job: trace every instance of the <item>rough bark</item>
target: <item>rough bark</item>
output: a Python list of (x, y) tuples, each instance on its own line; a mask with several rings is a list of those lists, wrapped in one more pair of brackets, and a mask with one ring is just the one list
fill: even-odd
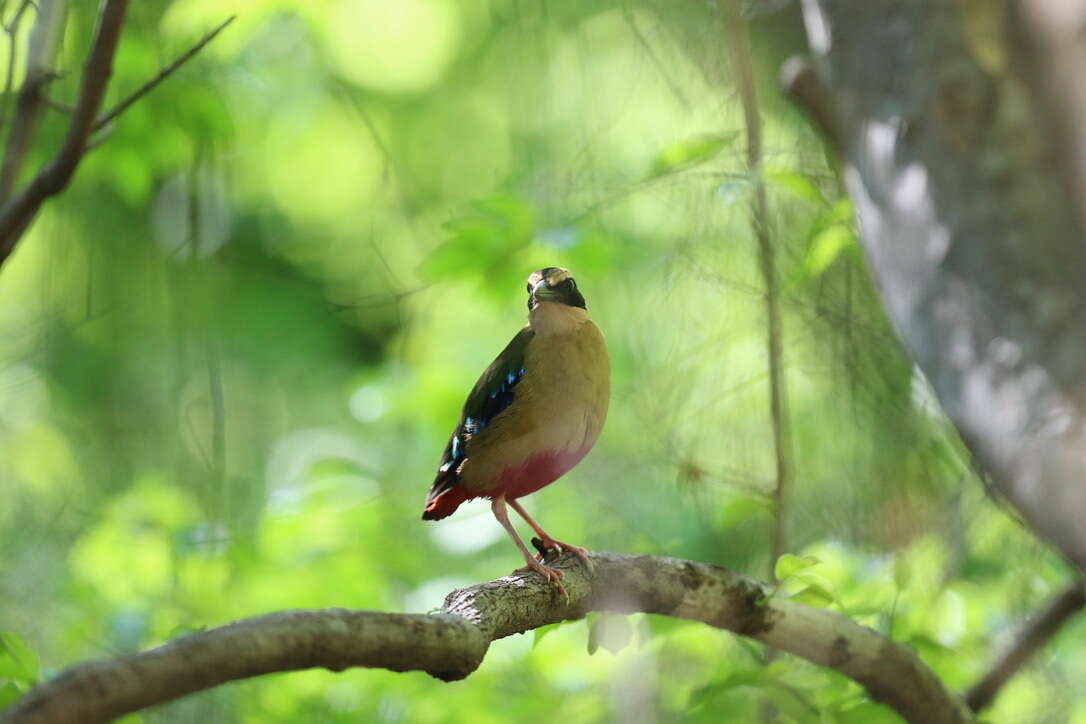
[[(1051, 108), (1051, 86), (1076, 55), (1068, 37), (1082, 44), (1082, 33), (1068, 29), (1060, 45), (1019, 72), (994, 72), (977, 61), (955, 3), (938, 0), (846, 2), (842, 0), (803, 0), (804, 19), (813, 56), (813, 73), (791, 71), (796, 98), (807, 105), (843, 158), (846, 184), (855, 204), (863, 245), (886, 306), (909, 351), (934, 388), (943, 407), (994, 484), (1039, 534), (1051, 541), (1083, 571), (1086, 566), (1086, 423), (1086, 340), (1079, 315), (1086, 304), (1086, 246), (1076, 164), (1082, 143), (1061, 145), (1071, 131), (1082, 134), (1076, 93)], [(1004, 39), (1007, 58), (1015, 59), (1011, 40)], [(1036, 0), (1024, 4), (1030, 9), (1053, 4)], [(1052, 29), (1039, 20), (1031, 28)]]
[(865, 686), (871, 697), (892, 707), (908, 721), (935, 724), (974, 721), (970, 712), (908, 648), (831, 610), (814, 608), (770, 595), (767, 585), (722, 567), (671, 558), (592, 552), (592, 575), (572, 556), (549, 563), (564, 570), (567, 599), (533, 573), (517, 574), (452, 592), (438, 614), (399, 614), (336, 609), (285, 612), (249, 619), (178, 639), (152, 650), (117, 659), (79, 664), (38, 686), (0, 716), (1, 724), (94, 723), (234, 680), (275, 672), (321, 667), (336, 671), (354, 666), (423, 671), (443, 680), (464, 679), (480, 665), (491, 641), (556, 622), (581, 618), (589, 611), (646, 612), (694, 620), (728, 630), (839, 671)]

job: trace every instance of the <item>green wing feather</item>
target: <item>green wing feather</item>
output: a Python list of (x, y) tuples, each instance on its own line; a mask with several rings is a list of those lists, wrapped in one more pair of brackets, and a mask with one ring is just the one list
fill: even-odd
[(460, 420), (447, 445), (438, 468), (438, 472), (427, 498), (428, 502), (461, 482), (458, 473), (460, 465), (465, 458), (468, 441), (488, 426), (494, 418), (508, 407), (514, 400), (517, 385), (525, 374), (525, 349), (535, 333), (525, 325), (484, 372), (471, 391), (463, 408)]

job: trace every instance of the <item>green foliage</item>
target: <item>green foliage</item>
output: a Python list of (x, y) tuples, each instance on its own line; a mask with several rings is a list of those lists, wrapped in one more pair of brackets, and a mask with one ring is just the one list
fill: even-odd
[(17, 700), (32, 686), (40, 681), (40, 673), (38, 656), (16, 632), (0, 632), (0, 709), (9, 705)]
[(39, 677), (39, 664), (37, 656), (17, 633), (10, 632), (0, 632), (0, 678), (10, 679), (20, 683), (32, 684), (37, 682)]
[(836, 598), (832, 585), (824, 576), (811, 569), (820, 563), (819, 559), (813, 556), (800, 557), (790, 554), (784, 554), (777, 561), (774, 568), (774, 576), (778, 581), (778, 586), (774, 593), (784, 590), (790, 593), (789, 598), (797, 602), (816, 607), (825, 607), (835, 602)]
[(831, 266), (846, 249), (855, 248), (857, 241), (853, 225), (852, 204), (846, 199), (842, 199), (826, 209), (813, 225), (807, 252), (803, 265), (804, 270), (809, 277), (819, 277)]
[(739, 137), (738, 131), (729, 133), (704, 135), (673, 143), (662, 150), (652, 161), (648, 177), (655, 178), (710, 160), (724, 149), (734, 144)]

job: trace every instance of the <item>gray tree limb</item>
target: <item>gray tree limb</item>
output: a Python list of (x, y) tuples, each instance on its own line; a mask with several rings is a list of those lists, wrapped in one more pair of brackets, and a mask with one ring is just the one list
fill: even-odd
[[(1068, 26), (1052, 56), (1037, 64), (1039, 75), (988, 68), (976, 59), (956, 3), (935, 0), (895, 1), (802, 0), (814, 73), (789, 71), (789, 77), (803, 83), (793, 91), (825, 129), (844, 160), (845, 183), (854, 202), (865, 252), (889, 313), (911, 355), (931, 383), (945, 411), (997, 488), (1039, 534), (1049, 540), (1082, 570), (1086, 570), (1086, 344), (1081, 315), (1086, 305), (1085, 208), (1077, 203), (1082, 123), (1054, 122), (1045, 101), (1054, 95), (1037, 86), (1039, 77), (1055, 83), (1077, 53), (1067, 40), (1081, 25)], [(1063, 116), (1080, 118), (1078, 97), (1063, 99)], [(1079, 143), (1061, 146), (1061, 132), (1074, 126)], [(1026, 9), (1058, 4), (1031, 0)], [(823, 100), (811, 91), (816, 78)]]
[(336, 671), (355, 666), (424, 671), (444, 681), (465, 678), (481, 664), (491, 641), (552, 623), (582, 618), (588, 611), (647, 612), (698, 621), (754, 639), (775, 648), (837, 670), (863, 685), (871, 697), (891, 707), (911, 723), (938, 724), (974, 721), (970, 711), (910, 649), (838, 613), (771, 596), (767, 585), (719, 566), (670, 558), (610, 553), (590, 553), (596, 571), (592, 575), (571, 555), (549, 563), (564, 570), (567, 599), (533, 573), (516, 574), (452, 592), (439, 613), (424, 615), (334, 609), (284, 612), (253, 618), (183, 637), (152, 650), (116, 659), (79, 664), (42, 683), (0, 715), (1, 724), (95, 723), (231, 681), (276, 672), (321, 667)]
[(1086, 592), (1083, 581), (1079, 580), (1070, 585), (1062, 592), (1053, 598), (1018, 634), (1014, 642), (975, 685), (966, 692), (965, 702), (973, 711), (978, 712), (989, 706), (1005, 683), (1017, 673), (1062, 627), (1072, 617), (1086, 606)]

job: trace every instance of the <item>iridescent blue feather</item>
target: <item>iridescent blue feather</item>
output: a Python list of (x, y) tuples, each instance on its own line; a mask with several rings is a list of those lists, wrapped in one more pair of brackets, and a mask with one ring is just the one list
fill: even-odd
[(437, 476), (427, 497), (431, 498), (460, 483), (458, 471), (460, 465), (466, 456), (469, 441), (484, 430), (498, 415), (512, 404), (517, 385), (525, 373), (525, 348), (535, 333), (528, 327), (524, 327), (512, 340), (482, 375), (472, 390), (462, 410), (461, 418), (448, 443), (439, 466)]

